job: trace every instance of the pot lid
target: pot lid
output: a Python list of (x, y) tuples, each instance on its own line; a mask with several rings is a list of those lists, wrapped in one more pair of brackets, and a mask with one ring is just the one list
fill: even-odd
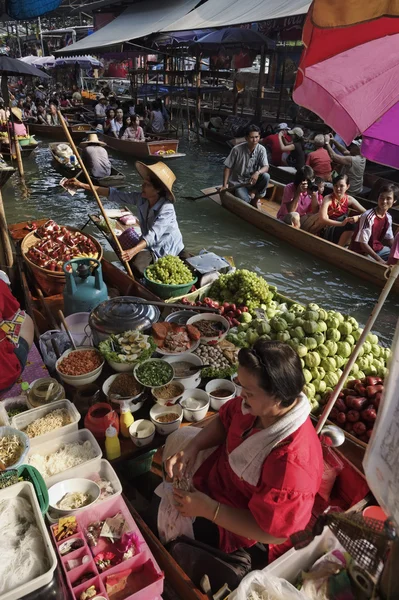
[(160, 312), (157, 306), (135, 303), (142, 299), (134, 296), (120, 296), (103, 302), (93, 309), (90, 315), (89, 322), (91, 328), (106, 334), (118, 333), (132, 329), (144, 330), (148, 328), (159, 320)]

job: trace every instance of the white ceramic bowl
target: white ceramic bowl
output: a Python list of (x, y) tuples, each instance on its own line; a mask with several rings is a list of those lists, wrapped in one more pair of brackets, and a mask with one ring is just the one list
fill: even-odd
[(222, 324), (225, 330), (220, 336), (201, 336), (200, 342), (207, 344), (214, 344), (219, 342), (223, 340), (227, 335), (229, 331), (230, 327), (228, 320), (224, 316), (213, 313), (204, 313), (192, 317), (187, 321), (187, 325), (191, 325), (195, 326), (197, 322), (202, 320), (218, 322)]
[[(196, 389), (190, 389), (185, 391), (181, 400), (180, 403), (183, 409), (183, 413), (184, 419), (190, 422), (197, 422), (202, 420), (206, 417), (209, 407), (210, 403), (210, 399), (208, 393), (202, 390)], [(190, 398), (193, 398), (198, 406), (194, 406), (186, 405), (186, 401)]]
[[(104, 365), (104, 360), (99, 351), (93, 348), (86, 347), (77, 347), (75, 351), (73, 348), (66, 350), (56, 362), (56, 370), (63, 382), (77, 388), (84, 386), (97, 380), (101, 373), (103, 369)], [(75, 376), (63, 374), (58, 367), (62, 360), (72, 352), (76, 352), (87, 351), (96, 351), (102, 362), (101, 365), (89, 373), (81, 375)]]
[[(212, 408), (217, 411), (227, 402), (236, 396), (236, 388), (235, 384), (231, 381), (224, 379), (213, 379), (206, 385), (205, 390), (210, 396), (210, 403)], [(232, 393), (230, 395), (222, 398), (212, 395), (211, 393), (219, 389), (225, 389), (230, 391)]]
[(129, 428), (129, 432), (132, 442), (138, 447), (143, 447), (148, 445), (152, 442), (155, 435), (155, 427), (154, 423), (148, 420), (144, 419), (139, 419), (133, 423)]
[[(49, 505), (53, 511), (59, 515), (74, 514), (89, 507), (97, 501), (101, 493), (100, 488), (95, 482), (88, 479), (80, 478), (74, 478), (61, 481), (50, 487), (48, 491), (49, 497)], [(90, 494), (92, 501), (79, 509), (71, 510), (63, 510), (57, 507), (57, 503), (69, 492), (81, 492)]]
[(127, 363), (117, 362), (107, 359), (106, 359), (108, 364), (113, 370), (118, 372), (119, 373), (124, 373), (128, 372), (133, 373), (134, 368), (136, 364), (137, 363)]
[(130, 412), (137, 412), (144, 404), (145, 398), (141, 401), (137, 402), (137, 400), (143, 395), (144, 387), (139, 394), (126, 400), (120, 400), (112, 399), (108, 398), (109, 389), (112, 383), (119, 374), (115, 374), (106, 379), (102, 387), (102, 390), (104, 394), (111, 403), (120, 407), (125, 401), (129, 403)]
[[(156, 429), (159, 434), (164, 435), (168, 435), (179, 428), (183, 418), (183, 411), (182, 407), (178, 404), (170, 407), (163, 406), (156, 404), (151, 408), (150, 413), (150, 418)], [(157, 421), (157, 417), (158, 417), (167, 413), (174, 413), (179, 415), (179, 418), (173, 421), (174, 422), (164, 423)]]
[[(194, 365), (201, 366), (203, 363), (201, 358), (194, 354), (190, 353), (183, 353), (177, 356), (172, 356), (164, 357), (163, 360), (173, 365), (176, 362), (188, 362)], [(174, 380), (179, 382), (183, 384), (186, 389), (192, 389), (198, 387), (201, 380), (201, 371), (197, 371), (199, 372), (194, 372), (194, 374), (188, 377), (180, 378), (176, 377), (176, 373)]]
[(144, 384), (140, 379), (139, 371), (142, 366), (152, 363), (158, 365), (166, 362), (161, 359), (155, 359), (151, 358), (137, 364), (134, 369), (134, 375), (137, 381), (145, 387), (149, 387), (153, 389), (165, 386), (172, 381), (174, 377), (173, 365), (170, 365), (170, 379), (161, 385), (157, 386), (153, 386)]
[[(90, 312), (78, 312), (72, 314), (65, 317), (65, 321), (72, 336), (77, 346), (85, 345), (86, 346), (92, 346), (92, 339), (91, 330), (89, 326), (89, 320)], [(61, 324), (61, 330), (65, 331), (63, 324)]]
[(163, 406), (170, 404), (174, 404), (181, 398), (185, 389), (184, 385), (180, 381), (174, 380), (169, 385), (175, 385), (179, 387), (179, 393), (175, 396), (171, 398), (163, 398), (161, 392), (163, 388), (152, 388), (152, 394), (157, 403)]
[(236, 394), (237, 396), (241, 396), (242, 392), (242, 386), (238, 384), (233, 380), (238, 379), (238, 373), (235, 373), (230, 377), (231, 381), (235, 384), (236, 390)]

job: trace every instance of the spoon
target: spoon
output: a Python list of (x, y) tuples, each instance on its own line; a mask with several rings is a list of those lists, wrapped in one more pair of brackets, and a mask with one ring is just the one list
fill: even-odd
[(342, 429), (336, 426), (332, 425), (326, 425), (321, 431), (320, 439), (322, 443), (327, 446), (332, 447), (338, 447), (342, 445), (345, 441), (345, 435)]

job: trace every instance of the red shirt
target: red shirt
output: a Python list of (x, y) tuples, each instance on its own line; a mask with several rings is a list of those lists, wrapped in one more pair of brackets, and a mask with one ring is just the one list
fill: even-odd
[(331, 160), (327, 151), (325, 148), (319, 148), (309, 154), (306, 161), (306, 165), (310, 165), (314, 172), (314, 175), (320, 177), (324, 180), (331, 180)]
[[(4, 390), (10, 387), (17, 379), (21, 372), (21, 365), (14, 351), (14, 346), (12, 342), (8, 340), (4, 331), (0, 327), (0, 390)], [(4, 281), (0, 280), (0, 323), (4, 320), (11, 320), (20, 307), (18, 302), (11, 293), (7, 285)]]
[(349, 201), (346, 195), (340, 200), (337, 199), (333, 193), (332, 195), (332, 200), (328, 206), (328, 217), (333, 220), (336, 220), (343, 215), (347, 214), (349, 209)]
[[(242, 509), (249, 509), (260, 527), (272, 536), (279, 538), (285, 538), (306, 527), (310, 519), (315, 496), (319, 488), (323, 471), (323, 462), (321, 446), (310, 418), (296, 431), (271, 452), (264, 462), (259, 483), (254, 486), (239, 478), (230, 467), (228, 460), (228, 454), (243, 442), (242, 434), (254, 424), (256, 417), (249, 415), (243, 415), (241, 410), (242, 398), (238, 397), (225, 404), (219, 411), (220, 419), (227, 432), (226, 442), (221, 446), (203, 463), (194, 476), (194, 487), (223, 504)], [(220, 548), (228, 554), (240, 548), (253, 546), (257, 541), (238, 536), (219, 527)], [(269, 563), (285, 550), (285, 543), (280, 545), (269, 545)], [(259, 431), (254, 429), (250, 435)]]
[[(267, 137), (262, 140), (263, 145), (268, 146), (271, 152), (271, 163), (276, 166), (280, 166), (283, 164), (282, 160), (282, 156), (283, 152), (280, 147), (279, 137), (278, 133), (267, 136)], [(284, 139), (286, 143), (290, 143), (291, 139), (289, 135), (284, 135)]]
[(387, 213), (382, 217), (378, 216), (375, 209), (368, 209), (360, 218), (356, 225), (350, 246), (350, 249), (360, 254), (363, 254), (360, 243), (367, 243), (375, 252), (379, 252), (384, 246), (383, 241), (386, 239), (393, 239), (392, 222), (392, 217)]

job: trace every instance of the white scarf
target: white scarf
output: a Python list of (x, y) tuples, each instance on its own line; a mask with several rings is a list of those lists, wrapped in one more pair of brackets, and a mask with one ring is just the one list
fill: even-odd
[[(295, 406), (275, 423), (269, 427), (249, 437), (230, 453), (228, 458), (230, 466), (235, 474), (241, 479), (256, 487), (261, 476), (262, 467), (265, 460), (272, 450), (282, 441), (297, 430), (306, 420), (310, 413), (310, 402), (302, 392), (299, 396), (299, 400)], [(243, 405), (242, 410), (243, 414), (249, 414)]]

